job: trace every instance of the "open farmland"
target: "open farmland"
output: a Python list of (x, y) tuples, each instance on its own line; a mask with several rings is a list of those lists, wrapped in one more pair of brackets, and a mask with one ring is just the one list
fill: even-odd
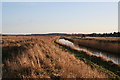
[(87, 64), (78, 58), (73, 54), (67, 50), (62, 48), (54, 42), (59, 39), (59, 36), (3, 36), (2, 39), (2, 57), (3, 65), (2, 63), (3, 78), (42, 78), (49, 78), (53, 79), (64, 78), (109, 78), (109, 76), (105, 73), (98, 70), (94, 67), (95, 68), (92, 68)]

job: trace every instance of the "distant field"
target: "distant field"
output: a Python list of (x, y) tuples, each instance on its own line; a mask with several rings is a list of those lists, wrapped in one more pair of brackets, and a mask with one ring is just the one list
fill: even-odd
[[(111, 41), (120, 41), (120, 37), (89, 37), (87, 36), (83, 38), (93, 39), (100, 40), (105, 40), (108, 41), (106, 40)], [(70, 36), (67, 38), (80, 38), (82, 37), (76, 36)]]
[(61, 48), (60, 46), (53, 42), (58, 39), (59, 39), (59, 36), (3, 36), (2, 39), (2, 57), (3, 65), (2, 63), (3, 78), (49, 78), (53, 79), (60, 78), (108, 78), (108, 75), (102, 72), (99, 72), (95, 67), (94, 69), (89, 66), (82, 61), (77, 58), (76, 58), (74, 54), (72, 54), (66, 50)]
[(120, 41), (120, 37), (85, 37), (87, 38), (99, 40), (103, 40), (116, 41)]

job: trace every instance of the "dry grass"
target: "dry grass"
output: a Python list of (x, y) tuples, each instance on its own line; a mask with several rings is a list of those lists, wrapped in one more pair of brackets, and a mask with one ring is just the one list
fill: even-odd
[(66, 49), (74, 54), (75, 54), (76, 58), (77, 57), (92, 67), (96, 68), (101, 71), (109, 75), (110, 78), (114, 78), (112, 77), (116, 78), (120, 78), (119, 76), (120, 74), (119, 70), (120, 72), (120, 65), (118, 64), (113, 63), (112, 61), (100, 56), (99, 57), (94, 55), (86, 50), (81, 50), (83, 49), (79, 50), (77, 49), (73, 46), (68, 46), (63, 43), (59, 42), (59, 40), (58, 40), (55, 42), (63, 48)]
[(93, 69), (89, 66), (75, 57), (72, 53), (71, 55), (67, 50), (62, 49), (57, 45), (55, 45), (54, 40), (58, 39), (60, 37), (56, 36), (55, 37), (51, 36), (42, 36), (38, 37), (30, 36), (26, 37), (28, 36), (5, 36), (3, 37), (2, 38), (2, 43), (3, 53), (2, 51), (3, 57), (3, 78), (17, 78), (15, 77), (24, 78), (107, 78), (108, 76), (101, 72), (99, 72), (95, 69)]
[(109, 41), (107, 40), (112, 41), (120, 41), (120, 37), (86, 37), (86, 38), (99, 40), (106, 40)]
[[(92, 39), (99, 40), (112, 41), (120, 41), (120, 37), (91, 37), (87, 36), (83, 38)], [(76, 36), (66, 36), (64, 37), (71, 38), (80, 38), (82, 37)]]
[(120, 43), (117, 41), (120, 41), (120, 38), (118, 37), (87, 37), (83, 38), (72, 39), (71, 37), (71, 40), (76, 44), (80, 46), (91, 47), (89, 48), (97, 49), (103, 51), (105, 51), (119, 55), (120, 55), (119, 53), (120, 47)]

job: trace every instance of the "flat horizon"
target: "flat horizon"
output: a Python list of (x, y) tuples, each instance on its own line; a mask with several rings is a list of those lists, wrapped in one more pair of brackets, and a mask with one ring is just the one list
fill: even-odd
[[(53, 33), (58, 33), (65, 34), (63, 33), (68, 34), (90, 34), (94, 33), (98, 34), (109, 33), (115, 33), (113, 32), (93, 32), (89, 33), (79, 32), (67, 33), (69, 32), (49, 32), (47, 33), (1, 33), (4, 34), (15, 34), (20, 35), (24, 34), (22, 35), (29, 34), (53, 34), (51, 33), (55, 34)], [(117, 30), (116, 32), (118, 32)]]

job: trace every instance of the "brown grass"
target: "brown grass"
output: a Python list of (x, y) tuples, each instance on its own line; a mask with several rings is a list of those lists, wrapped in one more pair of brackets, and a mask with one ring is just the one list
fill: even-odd
[[(83, 37), (85, 38), (98, 40), (99, 40), (112, 41), (120, 41), (120, 37), (93, 37), (85, 36), (87, 37)], [(71, 38), (81, 38), (81, 36), (66, 36), (64, 37)]]
[(101, 40), (114, 41), (120, 41), (120, 37), (85, 37), (91, 39)]
[(93, 69), (89, 66), (75, 57), (72, 53), (71, 55), (67, 50), (62, 49), (57, 45), (55, 45), (54, 40), (58, 39), (60, 37), (56, 36), (55, 37), (51, 36), (42, 36), (38, 37), (30, 36), (5, 36), (3, 37), (2, 38), (2, 43), (3, 53), (2, 51), (3, 57), (3, 78), (17, 78), (15, 77), (22, 78), (107, 78), (108, 76), (101, 72), (99, 72), (95, 69)]
[[(94, 49), (98, 49), (99, 50), (108, 52), (113, 53), (119, 55), (120, 55), (119, 53), (120, 47), (120, 43), (118, 42), (117, 41), (120, 41), (120, 38), (118, 37), (87, 37), (85, 38), (72, 39), (71, 37), (72, 42), (73, 42), (78, 45), (81, 46), (89, 47)], [(117, 42), (113, 42), (111, 41), (115, 41)], [(70, 37), (69, 38), (70, 40)]]

